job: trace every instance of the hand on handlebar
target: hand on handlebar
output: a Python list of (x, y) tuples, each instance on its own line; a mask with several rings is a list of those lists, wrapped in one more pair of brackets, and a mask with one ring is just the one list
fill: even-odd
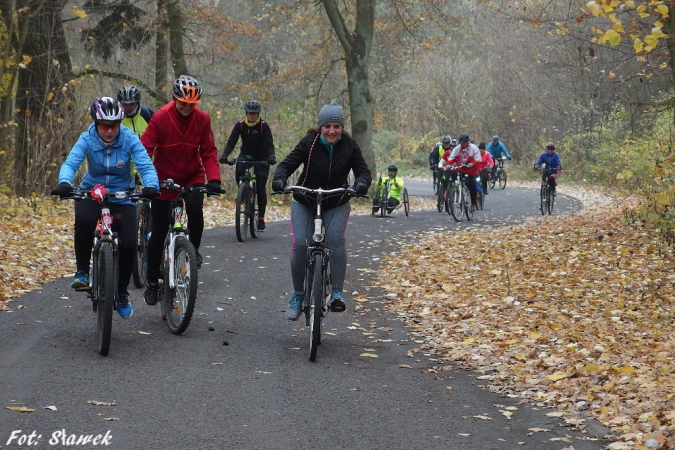
[(354, 186), (354, 190), (357, 195), (366, 195), (368, 190), (368, 186), (365, 183), (361, 182), (355, 182)]
[(286, 184), (285, 180), (277, 179), (272, 182), (272, 190), (275, 192), (279, 193), (284, 192), (286, 185)]
[(69, 197), (73, 194), (74, 188), (71, 184), (66, 182), (61, 182), (56, 190), (51, 190), (51, 195), (57, 195), (60, 197)]

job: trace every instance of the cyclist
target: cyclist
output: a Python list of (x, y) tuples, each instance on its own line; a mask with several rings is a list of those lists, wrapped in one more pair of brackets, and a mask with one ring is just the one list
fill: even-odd
[[(499, 136), (496, 135), (492, 137), (492, 142), (487, 146), (487, 150), (490, 154), (495, 162), (502, 157), (502, 153), (508, 160), (512, 159), (504, 144), (499, 140)], [(494, 164), (492, 172), (492, 180), (496, 176), (496, 172), (497, 164)]]
[(542, 179), (541, 186), (543, 186), (548, 174), (548, 181), (552, 191), (555, 195), (555, 189), (557, 184), (556, 180), (558, 171), (562, 169), (559, 155), (555, 151), (555, 144), (549, 141), (546, 145), (546, 151), (542, 153), (534, 167), (535, 170), (542, 168)]
[[(80, 189), (89, 190), (98, 184), (104, 185), (110, 191), (129, 190), (136, 184), (129, 168), (130, 162), (134, 162), (145, 186), (142, 192), (144, 197), (151, 198), (159, 194), (159, 185), (156, 171), (137, 135), (131, 129), (119, 126), (125, 114), (118, 101), (110, 97), (102, 97), (94, 101), (90, 107), (90, 115), (94, 121), (79, 137), (60, 169), (58, 195), (65, 198), (72, 193), (75, 174), (86, 159), (87, 169), (79, 186)], [(135, 255), (136, 231), (136, 210), (132, 202), (127, 199), (110, 199), (110, 208), (113, 215), (119, 214), (125, 219), (121, 221), (119, 232), (119, 269), (117, 310), (120, 317), (126, 318), (132, 315), (133, 309), (129, 301), (128, 286), (132, 272)], [(77, 270), (71, 282), (71, 287), (79, 289), (88, 287), (90, 263), (93, 242), (92, 237), (101, 214), (101, 205), (94, 199), (84, 199), (75, 203), (74, 242)]]
[(452, 147), (452, 140), (451, 136), (447, 135), (443, 137), (442, 142), (437, 142), (436, 145), (432, 151), (429, 156), (429, 160), (430, 168), (433, 172), (434, 185), (441, 182), (443, 173), (438, 170), (438, 165), (441, 158), (445, 151)]
[(379, 202), (384, 190), (384, 187), (387, 181), (391, 180), (388, 203), (387, 206), (387, 212), (391, 214), (395, 207), (400, 204), (402, 191), (404, 187), (404, 183), (403, 178), (397, 177), (398, 167), (393, 164), (388, 167), (388, 176), (383, 179), (381, 178), (375, 183), (378, 188), (378, 194), (373, 200), (373, 213), (376, 213), (379, 209)]
[[(473, 213), (476, 209), (476, 194), (477, 192), (475, 183), (476, 177), (479, 173), (479, 166), (482, 162), (480, 151), (475, 145), (470, 143), (470, 139), (468, 135), (464, 133), (459, 136), (458, 140), (459, 144), (454, 149), (446, 151), (443, 157), (439, 163), (439, 169), (450, 169), (453, 181), (456, 181), (457, 173), (458, 172), (468, 175), (468, 185), (471, 201), (471, 210)], [(458, 165), (465, 165), (465, 167), (458, 167)]]
[[(276, 163), (276, 159), (272, 133), (270, 127), (264, 120), (260, 119), (261, 105), (257, 100), (249, 100), (244, 106), (246, 117), (235, 124), (219, 161), (222, 164), (234, 165), (238, 161), (243, 161), (247, 156), (251, 156), (254, 161), (269, 161), (271, 165)], [(256, 165), (253, 169), (256, 177), (257, 195), (259, 216), (257, 222), (257, 231), (264, 231), (266, 227), (264, 219), (267, 201), (266, 187), (269, 171), (269, 165)], [(241, 149), (237, 160), (229, 160), (228, 156), (232, 153), (240, 137), (242, 142)], [(235, 182), (239, 183), (245, 171), (245, 164), (237, 164), (235, 172)]]
[(120, 88), (117, 94), (117, 99), (123, 108), (125, 116), (122, 121), (122, 125), (126, 126), (134, 131), (140, 138), (147, 127), (154, 112), (145, 106), (140, 106), (141, 94), (140, 90), (134, 85), (128, 85)]
[[(195, 78), (182, 74), (174, 83), (172, 89), (173, 100), (156, 112), (140, 140), (152, 158), (160, 180), (171, 179), (183, 187), (204, 186), (205, 180), (210, 191), (221, 192), (221, 180), (216, 147), (209, 114), (195, 107), (202, 99), (202, 89)], [(164, 242), (169, 226), (169, 210), (171, 202), (179, 194), (170, 190), (165, 190), (151, 203), (152, 231), (148, 246), (148, 284), (144, 296), (145, 302), (149, 305), (155, 305), (158, 299), (158, 281)], [(197, 251), (196, 260), (198, 268), (202, 266), (202, 257), (198, 250), (201, 242), (204, 227), (203, 208), (204, 194), (193, 194), (186, 197), (186, 209), (189, 225), (189, 239)]]
[[(357, 194), (365, 196), (372, 181), (371, 175), (359, 146), (344, 130), (345, 119), (342, 108), (334, 102), (322, 107), (318, 116), (317, 128), (311, 128), (305, 137), (301, 139), (290, 154), (279, 164), (274, 174), (272, 187), (275, 192), (282, 192), (286, 184), (287, 178), (303, 165), (298, 184), (310, 188), (333, 189), (347, 185), (349, 172), (353, 171), (355, 177), (354, 188)], [(325, 229), (325, 242), (331, 253), (330, 264), (332, 286), (331, 301), (331, 311), (341, 312), (346, 310), (343, 293), (347, 262), (346, 241), (346, 229), (351, 208), (348, 196), (334, 196), (324, 200), (323, 208)], [(304, 281), (306, 253), (308, 236), (311, 237), (315, 208), (311, 196), (295, 193), (291, 205), (291, 232), (293, 237), (291, 259), (291, 271), (293, 288), (286, 314), (288, 320), (297, 320), (301, 313), (304, 294)]]
[(478, 146), (479, 151), (481, 155), (482, 162), (479, 166), (480, 181), (482, 189), (485, 195), (489, 194), (488, 193), (488, 179), (492, 169), (494, 165), (494, 162), (489, 152), (486, 151), (486, 145), (484, 142), (480, 142)]

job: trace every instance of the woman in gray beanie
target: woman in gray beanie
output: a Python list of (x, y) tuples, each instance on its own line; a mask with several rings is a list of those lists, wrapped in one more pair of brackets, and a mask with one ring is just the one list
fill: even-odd
[[(349, 172), (353, 171), (355, 177), (354, 188), (358, 194), (365, 195), (372, 180), (371, 175), (359, 146), (344, 130), (345, 119), (342, 108), (335, 103), (322, 106), (317, 119), (318, 128), (311, 128), (290, 153), (278, 166), (273, 177), (272, 188), (275, 192), (281, 192), (285, 188), (288, 178), (303, 164), (303, 168), (298, 180), (298, 185), (313, 189), (319, 188), (332, 189), (347, 186)], [(348, 196), (336, 196), (324, 200), (323, 207), (326, 245), (331, 251), (330, 265), (332, 285), (331, 310), (337, 312), (345, 311), (346, 307), (342, 291), (345, 278), (347, 260), (346, 245), (346, 231), (348, 218), (351, 209)], [(304, 294), (304, 277), (307, 243), (307, 236), (312, 233), (315, 199), (309, 196), (295, 193), (291, 205), (291, 231), (292, 237), (291, 272), (294, 290), (291, 295), (286, 315), (289, 320), (296, 320), (300, 317)]]

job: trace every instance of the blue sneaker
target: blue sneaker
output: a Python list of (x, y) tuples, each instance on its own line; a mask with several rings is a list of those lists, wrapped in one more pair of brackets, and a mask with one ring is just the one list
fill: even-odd
[(125, 293), (120, 295), (117, 304), (117, 309), (118, 313), (121, 318), (126, 318), (130, 317), (133, 313), (133, 309), (129, 301), (129, 293)]
[(79, 289), (88, 288), (89, 280), (89, 276), (87, 272), (83, 271), (78, 271), (76, 273), (71, 281), (71, 287), (75, 289)]
[(302, 310), (302, 306), (304, 298), (304, 295), (299, 293), (293, 292), (288, 306), (286, 312), (286, 316), (288, 320), (296, 321), (300, 317)]
[(346, 310), (346, 306), (343, 295), (342, 291), (334, 289), (331, 294), (331, 299), (332, 299), (330, 307), (332, 312), (343, 312)]

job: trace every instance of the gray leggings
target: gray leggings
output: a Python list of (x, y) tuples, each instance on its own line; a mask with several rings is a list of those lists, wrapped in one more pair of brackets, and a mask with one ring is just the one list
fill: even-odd
[[(342, 290), (346, 274), (347, 255), (346, 250), (346, 233), (348, 220), (351, 209), (349, 202), (335, 208), (323, 212), (323, 222), (326, 230), (325, 239), (326, 245), (330, 250), (330, 266), (332, 285), (332, 289)], [(316, 209), (308, 207), (296, 201), (291, 202), (291, 231), (293, 239), (291, 253), (291, 271), (294, 290), (299, 293), (304, 291), (304, 282), (307, 242), (307, 236), (312, 234), (314, 225), (313, 221)]]

